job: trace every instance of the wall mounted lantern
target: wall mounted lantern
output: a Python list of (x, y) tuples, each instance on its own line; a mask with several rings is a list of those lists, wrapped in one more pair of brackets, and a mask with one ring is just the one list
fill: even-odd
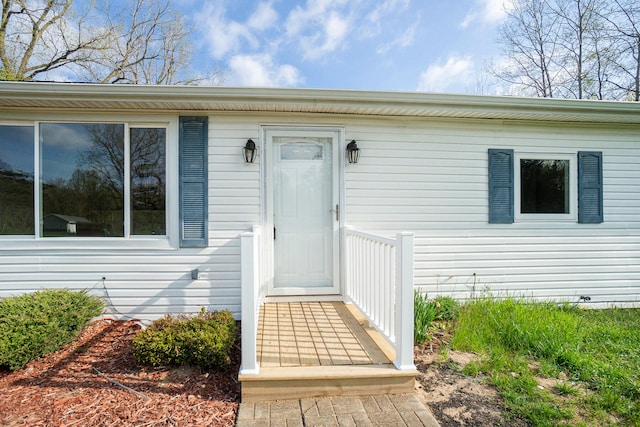
[(347, 143), (346, 150), (347, 158), (349, 163), (358, 163), (360, 149), (359, 149), (355, 140), (352, 140), (348, 145)]
[(242, 149), (244, 159), (246, 163), (254, 163), (257, 151), (256, 146), (252, 139), (248, 139), (245, 146)]

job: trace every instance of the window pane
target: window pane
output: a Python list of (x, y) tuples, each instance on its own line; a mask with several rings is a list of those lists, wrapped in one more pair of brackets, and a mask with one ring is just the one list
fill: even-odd
[(0, 126), (0, 235), (34, 235), (34, 128), (30, 126)]
[(124, 124), (96, 124), (42, 123), (40, 128), (42, 197), (42, 235), (48, 237), (98, 236), (103, 237), (123, 237), (124, 230)]
[(318, 144), (312, 143), (299, 142), (297, 143), (292, 143), (281, 146), (281, 160), (323, 160), (323, 146)]
[(166, 222), (165, 218), (166, 198), (165, 194), (166, 184), (166, 163), (165, 152), (166, 128), (132, 128), (130, 132), (131, 148), (131, 234), (138, 235), (166, 235)]
[(521, 180), (521, 213), (525, 214), (530, 213), (537, 213), (541, 214), (550, 213), (569, 214), (569, 160), (522, 159), (520, 163), (521, 168), (520, 172)]

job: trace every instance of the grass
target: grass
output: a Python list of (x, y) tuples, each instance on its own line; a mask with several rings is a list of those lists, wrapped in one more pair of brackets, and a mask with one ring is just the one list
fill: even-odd
[[(502, 300), (480, 299), (465, 305), (461, 308), (452, 343), (454, 349), (474, 352), (487, 356), (464, 369), (467, 374), (485, 374), (500, 391), (510, 412), (526, 419), (533, 425), (621, 425), (640, 426), (640, 309), (584, 310), (571, 306), (511, 299)], [(539, 378), (555, 378), (555, 385), (541, 388)]]

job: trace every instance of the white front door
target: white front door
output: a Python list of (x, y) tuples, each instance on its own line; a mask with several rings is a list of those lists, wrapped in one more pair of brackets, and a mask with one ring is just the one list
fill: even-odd
[(270, 176), (272, 185), (268, 195), (271, 200), (267, 215), (272, 217), (273, 237), (273, 282), (269, 288), (269, 295), (322, 295), (339, 293), (338, 272), (339, 228), (337, 168), (338, 131), (290, 130), (274, 130), (266, 131), (268, 155), (271, 161)]

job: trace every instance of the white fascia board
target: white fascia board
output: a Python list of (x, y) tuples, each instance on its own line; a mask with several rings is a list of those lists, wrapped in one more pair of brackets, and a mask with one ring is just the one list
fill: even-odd
[(322, 89), (181, 86), (119, 85), (72, 83), (0, 82), (0, 109), (16, 108), (96, 108), (96, 103), (101, 103), (106, 111), (116, 109), (159, 111), (281, 111), (309, 113), (427, 117), (510, 119), (558, 121), (583, 121), (603, 123), (640, 123), (640, 102), (582, 100), (426, 93)]

